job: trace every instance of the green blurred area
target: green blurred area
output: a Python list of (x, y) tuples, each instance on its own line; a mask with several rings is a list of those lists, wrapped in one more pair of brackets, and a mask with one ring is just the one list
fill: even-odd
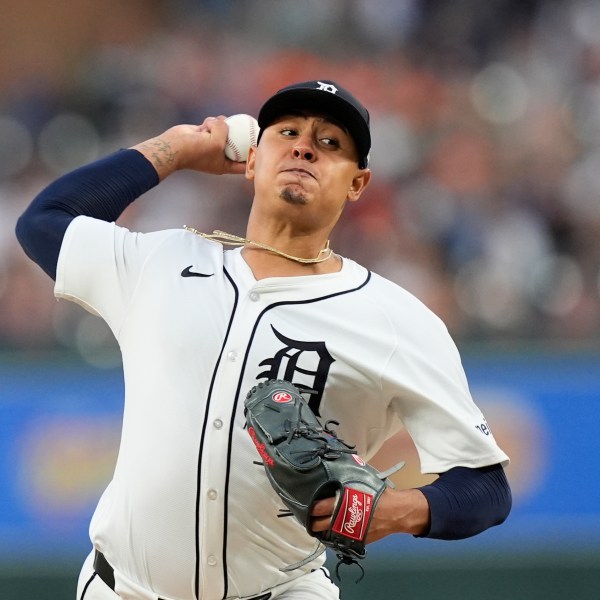
[[(598, 600), (600, 587), (600, 555), (578, 555), (556, 553), (549, 555), (531, 555), (515, 558), (492, 554), (466, 559), (454, 560), (446, 558), (426, 561), (399, 557), (396, 561), (367, 558), (364, 565), (367, 573), (362, 581), (354, 583), (360, 572), (357, 567), (342, 567), (340, 572), (342, 600), (351, 600), (399, 598), (403, 600), (437, 600), (441, 598), (463, 600), (560, 600), (570, 597), (579, 600)], [(79, 564), (62, 564), (60, 565), (0, 566), (0, 599), (5, 600), (55, 600), (74, 599)], [(335, 561), (328, 561), (329, 569), (334, 569)]]
[(364, 580), (354, 585), (348, 576), (348, 583), (342, 580), (343, 600), (398, 598), (416, 600), (453, 599), (470, 600), (561, 600), (572, 597), (582, 600), (598, 600), (600, 587), (600, 557), (553, 556), (550, 560), (546, 557), (532, 556), (516, 561), (491, 555), (487, 558), (470, 560), (467, 564), (449, 561), (430, 562), (426, 565), (398, 560), (396, 565), (389, 563), (369, 566)]

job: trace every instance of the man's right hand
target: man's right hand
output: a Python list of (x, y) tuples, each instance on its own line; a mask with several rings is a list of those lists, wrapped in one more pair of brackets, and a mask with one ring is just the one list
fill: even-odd
[(186, 169), (215, 174), (245, 174), (246, 163), (240, 163), (229, 160), (224, 153), (228, 130), (224, 116), (206, 118), (201, 125), (175, 125), (160, 135), (131, 147), (144, 155), (154, 166), (161, 180), (176, 171)]

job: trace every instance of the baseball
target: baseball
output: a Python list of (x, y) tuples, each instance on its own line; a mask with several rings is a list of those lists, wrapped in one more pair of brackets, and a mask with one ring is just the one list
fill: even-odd
[(258, 123), (255, 118), (247, 114), (236, 114), (226, 118), (225, 121), (228, 125), (229, 129), (225, 149), (225, 155), (231, 160), (237, 162), (246, 162), (250, 147), (257, 144), (257, 139), (259, 131)]

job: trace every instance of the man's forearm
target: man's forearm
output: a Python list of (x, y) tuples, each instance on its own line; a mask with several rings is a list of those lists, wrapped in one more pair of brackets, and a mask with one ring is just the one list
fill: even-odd
[(369, 531), (368, 542), (372, 542), (394, 533), (407, 533), (419, 537), (450, 540), (470, 537), (504, 521), (511, 509), (511, 492), (503, 470), (499, 464), (479, 469), (455, 468), (443, 474), (432, 484), (418, 489), (396, 490), (387, 489), (379, 500)]
[(160, 180), (164, 179), (178, 169), (177, 164), (178, 151), (174, 150), (173, 145), (163, 137), (159, 136), (145, 141), (132, 147), (132, 149), (141, 153), (153, 166)]
[(379, 499), (368, 533), (367, 542), (371, 543), (394, 533), (405, 533), (415, 535), (419, 535), (428, 530), (430, 521), (429, 505), (424, 495), (417, 489), (395, 490), (387, 488)]

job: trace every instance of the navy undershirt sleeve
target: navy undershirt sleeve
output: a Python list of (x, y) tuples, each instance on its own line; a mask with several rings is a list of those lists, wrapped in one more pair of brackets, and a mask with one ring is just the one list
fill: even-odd
[(448, 540), (462, 539), (473, 536), (495, 525), (501, 524), (507, 517), (512, 507), (512, 498), (511, 491), (502, 466), (498, 464), (476, 469), (456, 467), (443, 474), (432, 484), (419, 488), (426, 497), (430, 507), (431, 520), (429, 530), (420, 537)]
[(159, 183), (158, 174), (150, 162), (138, 151), (129, 149), (116, 152), (104, 158), (64, 175), (45, 188), (32, 202), (17, 222), (16, 235), (26, 254), (44, 270), (49, 276), (55, 279), (58, 258), (63, 238), (69, 224), (77, 216), (84, 215), (110, 222), (116, 221), (130, 203)]

